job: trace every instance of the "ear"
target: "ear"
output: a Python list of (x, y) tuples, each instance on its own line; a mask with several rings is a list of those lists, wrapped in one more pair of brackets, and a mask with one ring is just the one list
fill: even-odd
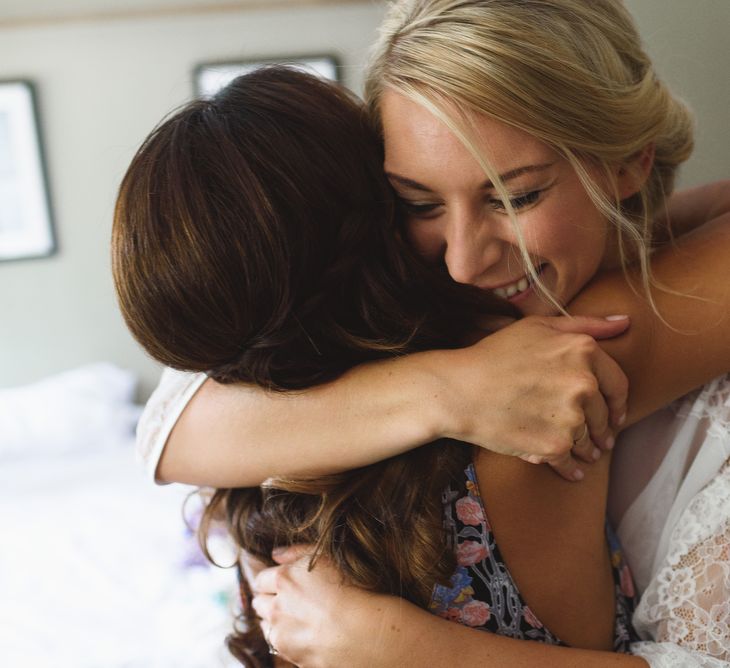
[(647, 145), (637, 153), (632, 156), (628, 161), (619, 167), (617, 175), (617, 187), (620, 200), (626, 199), (639, 192), (646, 182), (651, 172), (653, 166), (655, 153), (655, 145), (652, 143)]

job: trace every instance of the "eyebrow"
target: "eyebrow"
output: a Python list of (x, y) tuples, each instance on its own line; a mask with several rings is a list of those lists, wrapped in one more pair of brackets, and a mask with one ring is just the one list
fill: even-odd
[[(544, 171), (553, 166), (555, 162), (522, 166), (499, 175), (500, 181), (506, 182), (516, 178), (524, 174)], [(409, 178), (399, 175), (395, 173), (386, 171), (386, 176), (404, 186), (417, 190), (428, 192), (433, 192), (429, 187)], [(486, 180), (480, 187), (482, 189), (493, 189), (494, 185), (490, 180)]]

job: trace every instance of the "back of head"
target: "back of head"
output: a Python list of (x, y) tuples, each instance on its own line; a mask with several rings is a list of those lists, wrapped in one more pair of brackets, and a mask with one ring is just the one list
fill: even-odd
[[(307, 75), (283, 68), (270, 68), (241, 77), (210, 101), (194, 101), (163, 122), (143, 143), (121, 184), (113, 226), (113, 270), (120, 303), (130, 330), (152, 356), (171, 367), (204, 371), (223, 382), (246, 381), (277, 389), (305, 387), (330, 378), (361, 361), (428, 347), (459, 345), (479, 313), (516, 314), (512, 305), (468, 286), (458, 285), (416, 259), (399, 239), (393, 197), (382, 171), (381, 146), (360, 104), (341, 89)], [(266, 559), (274, 546), (296, 542), (317, 542), (317, 552), (329, 556), (348, 579), (368, 588), (397, 593), (425, 604), (435, 578), (448, 579), (454, 559), (442, 541), (440, 492), (467, 455), (460, 444), (429, 446), (353, 472), (302, 481), (277, 481), (277, 489), (217, 490), (205, 513), (208, 520), (221, 510), (238, 545)], [(258, 629), (253, 640), (245, 634), (233, 641), (245, 656), (248, 644), (266, 648)]]
[(693, 144), (692, 118), (683, 104), (673, 97), (657, 76), (630, 15), (620, 0), (399, 0), (391, 4), (372, 55), (366, 86), (366, 98), (376, 118), (383, 91), (389, 87), (415, 100), (443, 110), (445, 102), (492, 118), (533, 135), (576, 163), (587, 159), (604, 166), (629, 164), (648, 145), (655, 150), (654, 167), (642, 192), (617, 206), (611, 217), (639, 245), (650, 240), (641, 228), (648, 224), (672, 188), (675, 170), (689, 155)]
[(113, 269), (122, 312), (133, 334), (154, 358), (175, 368), (208, 372), (219, 381), (248, 381), (278, 389), (308, 386), (337, 374), (358, 362), (404, 346), (417, 328), (428, 332), (426, 295), (414, 292), (406, 253), (396, 234), (392, 197), (382, 172), (381, 147), (359, 102), (338, 86), (286, 68), (268, 68), (237, 79), (213, 99), (193, 101), (162, 123), (145, 141), (132, 162), (120, 188), (113, 232)]

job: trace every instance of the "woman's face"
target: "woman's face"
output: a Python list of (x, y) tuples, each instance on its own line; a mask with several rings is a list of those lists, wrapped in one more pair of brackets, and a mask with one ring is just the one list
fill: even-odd
[[(556, 310), (530, 283), (511, 221), (498, 194), (473, 156), (442, 122), (420, 105), (393, 91), (386, 91), (381, 105), (385, 144), (385, 170), (403, 205), (409, 238), (417, 250), (434, 262), (444, 261), (453, 280), (490, 290), (510, 300), (526, 314), (551, 314)], [(596, 207), (570, 164), (547, 145), (524, 132), (483, 116), (474, 116), (475, 126), (479, 136), (478, 151), (500, 176), (508, 192), (529, 254), (543, 284), (560, 304), (567, 304), (596, 273), (606, 250), (608, 223)]]

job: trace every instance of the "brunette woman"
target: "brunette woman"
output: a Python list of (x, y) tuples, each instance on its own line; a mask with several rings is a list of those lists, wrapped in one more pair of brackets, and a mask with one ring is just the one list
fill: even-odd
[[(282, 69), (269, 69), (240, 78), (212, 100), (194, 102), (164, 122), (142, 145), (121, 186), (114, 224), (114, 272), (122, 310), (130, 329), (150, 354), (170, 367), (207, 372), (219, 383), (248, 382), (274, 391), (297, 390), (331, 381), (356, 364), (431, 348), (458, 348), (471, 338), (489, 333), (494, 316), (518, 317), (510, 303), (454, 281), (417, 259), (399, 239), (393, 197), (381, 169), (380, 145), (361, 106), (345, 92), (315, 78)], [(352, 583), (374, 591), (400, 595), (425, 608), (432, 602), (435, 586), (445, 587), (476, 561), (471, 540), (449, 547), (443, 532), (443, 490), (469, 485), (463, 474), (473, 455), (464, 443), (440, 441), (351, 472), (314, 478), (274, 480), (264, 487), (218, 490), (208, 506), (208, 518), (223, 511), (231, 533), (242, 548), (267, 562), (274, 548), (308, 542)], [(621, 562), (612, 563), (603, 528), (601, 502), (573, 514), (572, 525), (583, 569), (578, 577), (548, 549), (529, 558), (527, 543), (511, 561), (514, 580), (495, 542), (490, 543), (494, 590), (474, 594), (474, 622), (503, 635), (596, 648), (626, 650), (630, 601), (620, 587)], [(502, 479), (489, 503), (506, 504), (515, 493), (541, 501), (549, 493), (556, 504), (545, 512), (522, 517), (520, 534), (505, 541), (507, 549), (540, 536), (560, 515), (560, 488), (570, 488), (550, 472), (509, 458), (491, 468)], [(232, 644), (239, 656), (260, 659), (266, 647), (255, 624)], [(502, 595), (508, 603), (498, 617), (478, 597)], [(579, 490), (589, 496), (606, 478), (595, 469)], [(554, 571), (549, 582), (529, 576), (540, 567)], [(594, 623), (587, 627), (578, 622), (590, 612)]]

